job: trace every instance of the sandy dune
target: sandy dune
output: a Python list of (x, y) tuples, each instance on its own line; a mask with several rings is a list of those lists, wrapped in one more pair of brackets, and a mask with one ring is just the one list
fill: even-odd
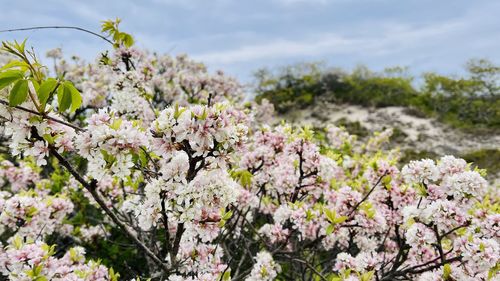
[(438, 154), (462, 154), (484, 148), (497, 149), (500, 147), (500, 135), (480, 135), (468, 134), (457, 130), (435, 120), (426, 118), (420, 118), (406, 113), (404, 107), (368, 108), (359, 106), (345, 105), (340, 105), (324, 102), (326, 103), (320, 103), (303, 110), (296, 110), (289, 114), (283, 117), (289, 121), (300, 124), (322, 127), (335, 122), (343, 118), (351, 122), (358, 121), (366, 128), (371, 131), (379, 131), (389, 127), (398, 128), (406, 134), (406, 138), (399, 144), (401, 148), (409, 148), (419, 151), (423, 150), (432, 151)]

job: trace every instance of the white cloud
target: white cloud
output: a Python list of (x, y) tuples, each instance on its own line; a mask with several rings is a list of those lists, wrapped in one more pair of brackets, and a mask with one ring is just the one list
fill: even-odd
[(294, 41), (281, 39), (272, 41), (272, 42), (240, 47), (232, 50), (220, 51), (212, 52), (199, 55), (194, 55), (196, 58), (209, 63), (215, 62), (220, 63), (229, 63), (274, 58), (279, 58), (303, 55), (301, 56), (317, 55), (334, 46), (344, 48), (353, 45), (354, 41), (331, 34), (324, 37), (324, 39), (318, 42), (304, 41)]
[(224, 64), (228, 64), (258, 60), (291, 58), (296, 57), (318, 57), (326, 55), (353, 54), (359, 54), (369, 52), (373, 55), (378, 55), (403, 49), (413, 48), (419, 45), (425, 45), (428, 40), (446, 40), (446, 35), (450, 35), (459, 30), (463, 23), (459, 22), (450, 22), (439, 25), (432, 25), (420, 27), (393, 23), (386, 23), (376, 27), (372, 27), (369, 31), (380, 29), (377, 33), (373, 35), (361, 34), (357, 36), (347, 36), (334, 33), (322, 33), (299, 40), (281, 39), (240, 47), (233, 49), (210, 52), (192, 55), (196, 58), (208, 63)]

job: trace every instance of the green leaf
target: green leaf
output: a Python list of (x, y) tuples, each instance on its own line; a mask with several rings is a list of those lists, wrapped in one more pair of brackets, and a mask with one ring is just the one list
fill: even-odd
[(328, 220), (332, 223), (336, 222), (335, 221), (336, 215), (336, 211), (334, 210), (325, 209), (324, 212)]
[(385, 187), (390, 191), (392, 187), (391, 185), (392, 177), (388, 175), (387, 175), (383, 177), (382, 181)]
[(106, 168), (110, 168), (116, 161), (117, 160), (116, 157), (111, 154), (109, 154), (106, 150), (102, 149), (101, 150), (101, 154), (102, 154), (104, 159), (106, 163)]
[(51, 245), (47, 251), (47, 255), (51, 256), (55, 254), (55, 251), (56, 245)]
[(53, 135), (48, 134), (44, 134), (43, 137), (43, 139), (47, 141), (50, 144), (54, 144), (55, 140), (55, 137), (51, 136)]
[(208, 113), (204, 107), (202, 114), (197, 116), (196, 117), (200, 120), (206, 120), (207, 116), (208, 118)]
[(109, 127), (113, 129), (114, 130), (118, 130), (120, 127), (123, 121), (123, 119), (119, 118), (117, 119), (115, 119), (112, 124), (111, 123)]
[(119, 273), (115, 273), (113, 268), (109, 268), (109, 273), (110, 281), (118, 281), (118, 279), (120, 276), (120, 274)]
[(253, 175), (250, 171), (246, 170), (235, 170), (231, 171), (231, 177), (235, 180), (239, 182), (243, 187), (247, 187), (251, 185), (252, 181)]
[(335, 224), (339, 224), (344, 222), (349, 218), (346, 216), (338, 216), (340, 217), (336, 217), (334, 221)]
[[(146, 154), (148, 152), (146, 152), (141, 149), (141, 150), (138, 151), (138, 154), (140, 162), (142, 166), (147, 166), (148, 162), (148, 158)], [(122, 120), (121, 118), (118, 120)]]
[(334, 229), (334, 225), (332, 224), (328, 225), (328, 226), (326, 230), (326, 235), (329, 235), (333, 233)]
[(383, 177), (382, 182), (386, 185), (391, 183), (392, 179), (393, 178), (389, 175), (387, 175)]
[(24, 53), (25, 51), (25, 46), (27, 39), (28, 38), (24, 39), (22, 43), (20, 44), (17, 43), (17, 41), (15, 42), (17, 46), (17, 48), (20, 53)]
[(219, 222), (218, 226), (222, 228), (223, 227), (226, 225), (227, 220), (228, 220), (232, 217), (233, 213), (232, 211), (225, 212), (224, 208), (221, 208), (220, 213), (221, 211), (221, 220)]
[(12, 60), (1, 68), (0, 69), (0, 70), (4, 70), (14, 68), (18, 68), (23, 72), (27, 70), (28, 70), (29, 66), (26, 62), (17, 60)]
[(181, 108), (180, 110), (179, 104), (176, 103), (175, 105), (174, 114), (174, 118), (177, 119), (178, 119), (183, 112), (186, 111), (186, 108)]
[(59, 111), (62, 112), (67, 110), (71, 107), (72, 99), (71, 93), (69, 89), (63, 85), (63, 86), (58, 88), (57, 93), (58, 99)]
[(38, 92), (40, 85), (37, 80), (33, 79), (35, 78), (31, 78), (27, 81), (31, 82), (31, 86), (32, 85), (35, 92), (35, 93)]
[(102, 21), (101, 30), (102, 33), (108, 33), (113, 31), (116, 29), (115, 25), (115, 21), (117, 26), (120, 21), (120, 19), (118, 18), (114, 21), (112, 20), (110, 20)]
[(8, 86), (16, 81), (20, 79), (24, 76), (24, 73), (22, 71), (14, 70), (10, 70), (8, 71), (7, 71), (0, 73), (0, 90)]
[(416, 184), (415, 187), (418, 195), (419, 194), (421, 196), (426, 197), (428, 194), (426, 189), (424, 185), (422, 184)]
[(495, 266), (488, 271), (488, 279), (486, 280), (492, 280), (497, 274), (500, 270), (500, 262), (497, 262)]
[(12, 242), (15, 248), (16, 249), (18, 250), (22, 248), (23, 246), (23, 241), (21, 237), (17, 235), (16, 235), (13, 240)]
[(326, 279), (329, 281), (341, 281), (342, 279), (339, 275), (332, 273), (328, 275), (327, 274)]
[(81, 94), (80, 93), (74, 86), (71, 82), (67, 81), (65, 81), (64, 84), (65, 91), (69, 91), (71, 96), (71, 112), (75, 112), (75, 110), (79, 108), (82, 102)]
[(41, 272), (43, 268), (42, 265), (37, 265), (39, 266), (35, 266), (33, 269), (33, 273), (35, 277), (40, 275)]
[(361, 275), (361, 277), (360, 281), (371, 281), (373, 277), (375, 272), (374, 271), (370, 271), (368, 272), (367, 272)]
[(233, 213), (232, 211), (229, 211), (223, 215), (222, 219), (224, 220), (228, 220), (232, 217)]
[(246, 187), (250, 186), (252, 182), (253, 174), (247, 170), (246, 170), (241, 171), (241, 172), (239, 180), (240, 180), (240, 184), (245, 187)]
[(224, 281), (229, 281), (231, 278), (230, 271), (226, 271), (223, 276), (222, 279)]
[(121, 32), (120, 35), (120, 40), (126, 47), (130, 47), (134, 44), (134, 40), (132, 36), (129, 34)]
[(9, 99), (9, 105), (12, 106), (16, 106), (24, 102), (26, 99), (28, 92), (28, 81), (23, 79), (17, 81), (12, 88), (10, 92)]
[(119, 25), (121, 21), (118, 17), (116, 20), (107, 20), (102, 22), (101, 28), (101, 32), (106, 34), (112, 38), (114, 47), (117, 48), (121, 46), (130, 47), (134, 44), (134, 40), (132, 36), (130, 34), (123, 32), (119, 31)]
[(58, 86), (58, 84), (57, 80), (53, 78), (49, 78), (41, 84), (39, 89), (37, 93), (39, 101), (42, 106), (42, 108), (45, 108), (45, 106), (50, 97), (54, 92)]
[(307, 209), (306, 212), (306, 219), (307, 221), (311, 221), (314, 217), (314, 216), (311, 210), (309, 209)]
[(451, 275), (451, 268), (450, 264), (445, 264), (443, 267), (443, 280), (448, 280)]

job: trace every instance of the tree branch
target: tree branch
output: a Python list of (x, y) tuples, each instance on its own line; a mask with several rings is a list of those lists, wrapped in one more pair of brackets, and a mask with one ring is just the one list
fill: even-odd
[(98, 204), (111, 219), (117, 225), (128, 235), (138, 247), (158, 265), (165, 271), (167, 272), (170, 270), (167, 265), (140, 240), (138, 238), (113, 212), (109, 209), (104, 201), (98, 193), (96, 189), (97, 181), (94, 179), (89, 183), (79, 174), (65, 158), (60, 154), (57, 151), (53, 146), (49, 145), (50, 154), (57, 158), (61, 164), (61, 165), (65, 167), (78, 182), (87, 190), (88, 190), (94, 199)]
[(62, 124), (72, 128), (76, 130), (81, 132), (85, 131), (84, 129), (72, 124), (59, 119), (48, 116), (49, 115), (42, 114), (36, 111), (20, 106), (13, 106), (15, 107), (10, 106), (8, 102), (3, 100), (0, 100), (0, 104), (3, 104), (11, 108), (13, 108), (27, 112), (33, 114), (40, 116), (43, 118)]
[(12, 32), (23, 31), (35, 30), (50, 29), (69, 29), (76, 30), (93, 35), (107, 42), (112, 45), (114, 45), (114, 43), (110, 40), (104, 36), (95, 32), (79, 27), (73, 26), (72, 26), (36, 26), (34, 27), (19, 28), (13, 29), (0, 30), (0, 33)]
[(363, 199), (356, 204), (348, 215), (349, 218), (365, 200), (366, 201), (371, 194), (381, 181), (383, 177), (387, 175), (387, 170), (377, 181), (375, 184), (365, 196)]

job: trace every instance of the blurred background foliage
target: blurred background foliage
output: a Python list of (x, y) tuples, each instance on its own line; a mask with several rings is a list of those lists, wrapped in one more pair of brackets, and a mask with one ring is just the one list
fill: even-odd
[(370, 107), (376, 107), (399, 106), (406, 107), (409, 112), (416, 116), (434, 118), (453, 127), (476, 132), (485, 130), (489, 132), (498, 132), (500, 128), (500, 67), (485, 59), (479, 59), (466, 62), (466, 74), (461, 76), (447, 76), (434, 73), (424, 73), (417, 78), (409, 75), (406, 68), (398, 67), (388, 68), (381, 72), (376, 72), (360, 65), (350, 72), (340, 69), (328, 69), (317, 63), (310, 63), (284, 67), (276, 71), (271, 71), (264, 69), (257, 71), (255, 75), (256, 81), (255, 91), (257, 101), (267, 99), (274, 104), (276, 110), (282, 114), (298, 108), (305, 108), (314, 103), (318, 97), (334, 103), (358, 105)]
[[(474, 59), (465, 63), (465, 74), (449, 76), (431, 72), (423, 73), (417, 77), (410, 75), (408, 69), (403, 67), (392, 67), (380, 72), (373, 71), (364, 66), (359, 66), (350, 71), (337, 68), (327, 68), (323, 63), (307, 63), (283, 67), (272, 71), (263, 68), (255, 73), (255, 98), (258, 103), (265, 98), (273, 104), (277, 113), (284, 116), (298, 109), (306, 109), (316, 103), (327, 102), (338, 104), (361, 106), (367, 108), (382, 108), (392, 106), (404, 107), (406, 113), (422, 118), (432, 118), (462, 132), (477, 135), (492, 135), (500, 133), (500, 66), (485, 59)], [(500, 173), (500, 149), (486, 149), (472, 146), (470, 151), (463, 151), (459, 156), (479, 167), (486, 168), (493, 178)], [(401, 163), (424, 158), (435, 158), (440, 155), (431, 149), (422, 151), (412, 148), (406, 148), (401, 151)], [(352, 134), (362, 138), (370, 133), (362, 123), (341, 118), (335, 124), (343, 127)], [(395, 126), (390, 142), (396, 146), (402, 143), (406, 136), (403, 131)]]

